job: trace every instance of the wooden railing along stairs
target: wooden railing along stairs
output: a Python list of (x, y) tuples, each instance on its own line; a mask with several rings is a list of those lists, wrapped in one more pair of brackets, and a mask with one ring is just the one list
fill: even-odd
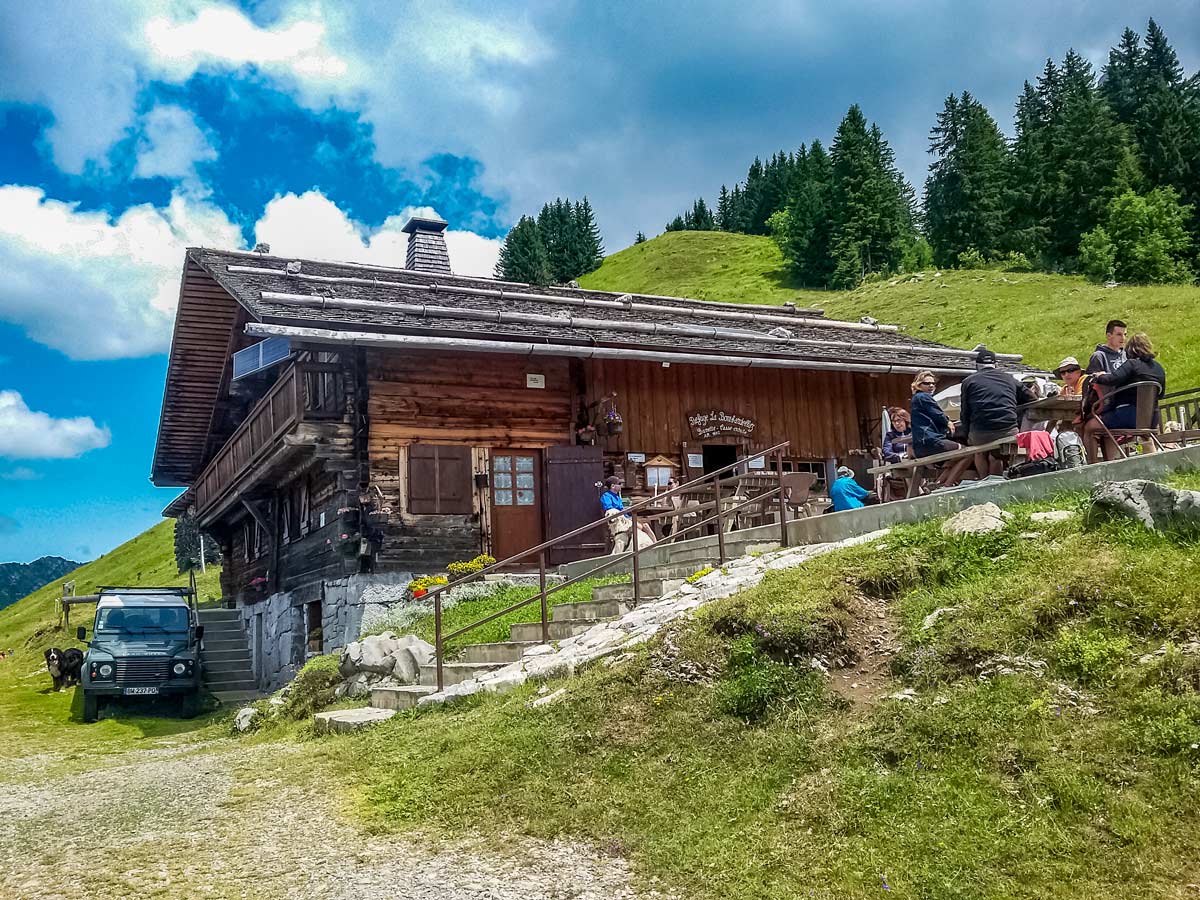
[[(430, 591), (435, 623), (435, 662), (422, 668), (419, 684), (373, 689), (371, 706), (390, 709), (413, 708), (421, 697), (519, 660), (527, 649), (579, 634), (604, 621), (618, 618), (640, 603), (655, 600), (679, 586), (686, 577), (709, 564), (719, 566), (763, 541), (760, 535), (748, 539), (726, 531), (726, 526), (747, 510), (762, 512), (772, 505), (778, 517), (780, 545), (788, 544), (783, 458), (789, 443), (785, 442), (626, 508), (635, 536), (640, 523), (669, 518), (682, 522), (680, 510), (662, 511), (661, 505), (675, 496), (705, 497), (688, 505), (685, 512), (697, 521), (677, 526), (669, 536), (639, 547), (634, 539), (629, 550), (595, 560), (597, 565), (574, 564), (571, 570), (584, 569), (553, 583), (546, 562), (549, 551), (594, 528), (608, 528), (608, 518), (602, 518), (496, 563), (468, 577)], [(447, 591), (495, 573), (509, 572), (532, 558), (537, 559), (538, 591), (534, 595), (448, 633), (443, 628), (442, 601)], [(458, 660), (447, 660), (447, 644), (483, 625), (537, 603), (541, 620), (510, 625), (509, 641), (465, 645)], [(594, 587), (591, 601), (551, 605), (549, 597), (575, 584), (617, 570), (630, 570), (631, 581)], [(702, 535), (714, 530), (716, 541), (692, 541), (674, 546), (686, 534)], [(746, 480), (761, 488), (753, 497), (742, 498), (738, 487)], [(751, 472), (750, 462), (762, 458), (771, 459), (773, 468)], [(644, 559), (651, 552), (653, 563)]]

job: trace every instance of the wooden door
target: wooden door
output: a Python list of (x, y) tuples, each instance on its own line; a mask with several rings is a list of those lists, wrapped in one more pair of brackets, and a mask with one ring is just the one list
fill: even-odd
[[(491, 486), (493, 555), (500, 561), (543, 542), (541, 450), (496, 449), (491, 452)], [(537, 566), (536, 556), (518, 560), (513, 564), (513, 568), (532, 568)]]
[[(548, 541), (599, 519), (602, 513), (596, 483), (603, 479), (603, 451), (599, 446), (582, 445), (578, 446), (555, 446), (545, 449), (545, 501)], [(604, 555), (607, 547), (608, 529), (599, 525), (550, 550), (548, 561), (552, 565)]]

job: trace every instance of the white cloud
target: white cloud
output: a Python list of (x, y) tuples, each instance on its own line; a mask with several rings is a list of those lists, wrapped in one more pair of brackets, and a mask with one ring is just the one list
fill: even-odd
[(107, 447), (111, 441), (111, 434), (107, 428), (99, 426), (89, 417), (55, 419), (47, 413), (31, 410), (17, 391), (0, 389), (0, 457), (29, 459), (74, 458), (90, 450)]
[(4, 472), (0, 472), (0, 480), (17, 481), (31, 481), (41, 479), (41, 474), (28, 467), (19, 466)]
[[(289, 194), (274, 198), (267, 206), (255, 229), (256, 242), (269, 242), (273, 254), (318, 259), (361, 262), (403, 268), (407, 245), (407, 235), (400, 230), (412, 215), (438, 215), (429, 207), (405, 209), (399, 214), (388, 217), (380, 227), (371, 231), (348, 217), (338, 206), (318, 191), (308, 191), (301, 195)], [(452, 268), (457, 274), (491, 277), (497, 260), (501, 241), (484, 237), (469, 231), (446, 230), (446, 240)]]
[(217, 207), (178, 191), (164, 209), (145, 204), (131, 207), (114, 220), (105, 212), (82, 212), (76, 205), (46, 198), (39, 188), (9, 185), (0, 188), (0, 282), (0, 318), (23, 327), (31, 338), (77, 359), (106, 359), (162, 352), (169, 343), (185, 247), (199, 245), (239, 249), (243, 242), (239, 231)]
[(141, 135), (137, 142), (134, 176), (140, 178), (164, 177), (184, 180), (193, 183), (196, 179), (195, 165), (200, 162), (215, 160), (218, 156), (209, 136), (201, 129), (192, 113), (178, 106), (164, 104), (155, 106), (144, 117), (141, 124)]

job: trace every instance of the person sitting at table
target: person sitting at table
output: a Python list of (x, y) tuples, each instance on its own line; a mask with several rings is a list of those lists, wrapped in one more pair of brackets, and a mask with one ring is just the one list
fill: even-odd
[(853, 471), (848, 466), (839, 466), (836, 471), (837, 477), (829, 488), (829, 494), (834, 512), (838, 512), (853, 509), (861, 508), (868, 503), (878, 503), (876, 496), (859, 485), (855, 479)]
[[(614, 553), (621, 553), (628, 549), (631, 543), (633, 527), (630, 514), (625, 512), (624, 502), (619, 494), (625, 483), (616, 475), (607, 478), (603, 483), (605, 489), (600, 496), (600, 501), (609, 525), (610, 533), (614, 542)], [(644, 547), (654, 543), (656, 538), (648, 523), (643, 520), (638, 522), (638, 547)]]
[(1086, 378), (1078, 361), (1074, 356), (1066, 356), (1052, 374), (1064, 383), (1060, 390), (1059, 396), (1066, 398), (1080, 398), (1083, 392), (1083, 388)]
[[(1028, 386), (997, 368), (997, 358), (994, 352), (982, 347), (976, 354), (976, 372), (966, 378), (961, 385), (960, 396), (961, 407), (960, 424), (967, 446), (981, 446), (1008, 438), (1015, 439), (1019, 429), (1018, 405), (1035, 401), (1037, 396)], [(975, 467), (981, 476), (989, 474), (998, 475), (1003, 472), (1003, 461), (987, 452), (976, 453)]]
[(912, 442), (912, 433), (910, 413), (901, 407), (892, 407), (888, 410), (891, 426), (884, 435), (882, 451), (882, 460), (887, 463), (898, 463), (905, 457), (908, 448)]
[[(1084, 443), (1089, 463), (1100, 462), (1100, 449), (1103, 444), (1103, 458), (1110, 461), (1120, 458), (1120, 452), (1115, 442), (1105, 431), (1104, 425), (1111, 429), (1131, 429), (1136, 427), (1137, 393), (1131, 386), (1143, 382), (1156, 382), (1159, 386), (1159, 396), (1166, 392), (1166, 372), (1156, 359), (1151, 341), (1145, 333), (1136, 333), (1128, 342), (1126, 347), (1127, 361), (1114, 372), (1093, 375), (1090, 380), (1092, 384), (1105, 388), (1104, 398), (1084, 426)], [(1158, 413), (1156, 407), (1151, 426), (1158, 427)]]
[[(911, 384), (912, 395), (910, 414), (913, 451), (916, 459), (961, 449), (962, 445), (950, 439), (950, 421), (933, 396), (938, 381), (931, 370), (920, 370)], [(957, 484), (970, 462), (969, 457), (951, 466), (944, 466), (936, 482), (943, 486)]]

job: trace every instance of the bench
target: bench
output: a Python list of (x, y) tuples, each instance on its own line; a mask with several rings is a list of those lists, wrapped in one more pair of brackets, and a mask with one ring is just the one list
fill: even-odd
[(868, 474), (901, 474), (909, 479), (907, 498), (918, 496), (927, 470), (943, 463), (956, 461), (973, 456), (978, 453), (998, 452), (998, 455), (1011, 457), (1017, 455), (1018, 447), (1016, 437), (1008, 437), (984, 444), (913, 459), (905, 459), (898, 463), (889, 464), (868, 469)]

